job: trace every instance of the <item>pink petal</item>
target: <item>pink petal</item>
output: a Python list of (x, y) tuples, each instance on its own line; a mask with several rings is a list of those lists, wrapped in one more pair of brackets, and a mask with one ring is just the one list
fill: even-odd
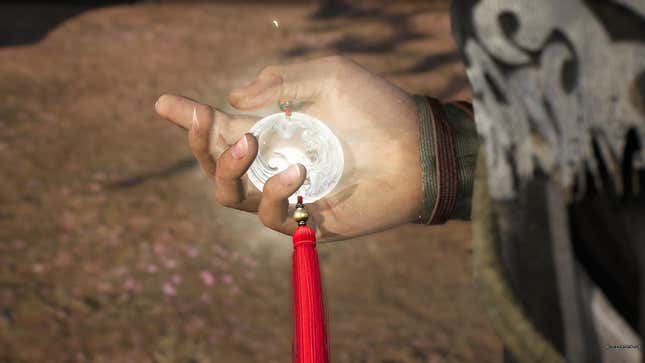
[(203, 282), (206, 286), (211, 286), (214, 284), (214, 280), (215, 280), (213, 276), (210, 271), (204, 270), (200, 272), (200, 276)]
[(192, 258), (199, 256), (200, 252), (198, 249), (193, 247), (194, 248), (189, 248), (187, 251), (187, 255)]
[(128, 291), (136, 290), (138, 286), (137, 282), (133, 279), (133, 278), (129, 277), (124, 281), (123, 285), (123, 289), (127, 290)]
[(175, 288), (170, 282), (166, 282), (163, 286), (162, 290), (165, 295), (168, 296), (176, 296), (177, 292)]
[(182, 281), (182, 279), (180, 275), (176, 274), (175, 273), (172, 277), (172, 281), (175, 285), (179, 285)]
[(221, 277), (222, 282), (226, 284), (231, 284), (233, 283), (233, 279), (232, 275), (228, 274), (226, 274)]
[(172, 259), (168, 259), (163, 262), (164, 266), (169, 269), (174, 269), (176, 266), (177, 268), (177, 261)]

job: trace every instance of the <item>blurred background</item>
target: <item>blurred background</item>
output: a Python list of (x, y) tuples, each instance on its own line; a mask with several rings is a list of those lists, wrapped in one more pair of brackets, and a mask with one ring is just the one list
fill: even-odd
[[(263, 227), (255, 216), (215, 205), (213, 187), (192, 160), (185, 133), (155, 115), (152, 104), (161, 93), (179, 93), (230, 111), (225, 97), (231, 88), (248, 83), (264, 66), (342, 53), (412, 93), (428, 94), (442, 99), (471, 98), (467, 79), (450, 34), (449, 1), (150, 2), (116, 2), (81, 1), (41, 3), (21, 2), (0, 4), (0, 362), (184, 362), (290, 362), (291, 316), (291, 239)], [(326, 294), (333, 362), (500, 362), (502, 349), (481, 309), (472, 276), (469, 222), (452, 222), (435, 228), (413, 225), (347, 241), (319, 246)]]

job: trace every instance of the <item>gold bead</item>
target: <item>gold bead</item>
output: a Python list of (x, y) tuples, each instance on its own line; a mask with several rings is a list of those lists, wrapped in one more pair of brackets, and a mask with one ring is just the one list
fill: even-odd
[(301, 222), (306, 222), (309, 216), (309, 215), (306, 209), (301, 207), (297, 207), (294, 212), (293, 214), (293, 218), (296, 222), (300, 223)]
[(285, 111), (285, 109), (292, 108), (293, 104), (293, 102), (289, 100), (283, 100), (279, 101), (279, 106), (282, 111)]

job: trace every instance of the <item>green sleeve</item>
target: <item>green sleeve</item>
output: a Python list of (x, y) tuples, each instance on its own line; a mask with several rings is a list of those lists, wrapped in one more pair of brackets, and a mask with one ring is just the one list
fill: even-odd
[[(471, 117), (469, 112), (454, 104), (442, 104), (452, 131), (457, 161), (459, 183), (455, 208), (449, 219), (470, 220), (472, 190), (473, 190), (474, 173), (479, 143), (475, 122)], [(423, 207), (418, 223), (429, 220), (436, 197), (437, 184), (435, 168), (436, 164), (434, 146), (434, 136), (431, 123), (427, 116), (428, 107), (424, 97), (420, 96), (415, 96), (419, 110), (420, 123), (419, 144), (420, 159), (422, 172), (423, 198), (424, 198)]]
[(444, 108), (452, 128), (453, 135), (455, 142), (458, 166), (459, 184), (457, 201), (455, 209), (450, 219), (470, 220), (471, 210), (471, 205), (474, 177), (474, 173), (479, 145), (479, 141), (475, 123), (468, 112), (453, 104), (445, 104)]

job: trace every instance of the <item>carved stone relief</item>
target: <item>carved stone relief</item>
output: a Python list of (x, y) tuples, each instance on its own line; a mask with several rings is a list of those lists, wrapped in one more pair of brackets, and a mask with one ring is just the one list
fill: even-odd
[[(631, 129), (641, 142), (645, 141), (645, 38), (640, 36), (645, 32), (645, 2), (636, 0), (619, 0), (609, 3), (618, 15), (610, 20), (615, 22), (624, 17), (638, 26), (612, 34), (611, 25), (598, 17), (589, 3), (571, 0), (481, 0), (472, 7), (471, 17), (473, 36), (465, 40), (463, 50), (468, 62), (467, 72), (474, 90), (474, 103), (479, 132), (485, 139), (492, 198), (499, 200), (515, 198), (518, 184), (532, 177), (538, 168), (555, 179), (570, 193), (577, 182), (580, 191), (584, 191), (587, 170), (599, 181), (599, 160), (603, 163), (612, 179), (614, 188), (620, 193), (622, 184), (621, 167), (627, 134)], [(632, 169), (645, 169), (645, 146), (632, 159)]]

